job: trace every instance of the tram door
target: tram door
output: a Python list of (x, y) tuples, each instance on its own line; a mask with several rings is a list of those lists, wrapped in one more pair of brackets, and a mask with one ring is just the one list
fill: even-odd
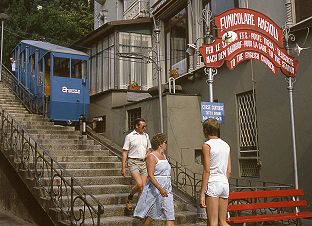
[(89, 94), (89, 85), (87, 80), (83, 78), (83, 73), (86, 73), (86, 69), (83, 68), (86, 67), (86, 60), (76, 59), (71, 56), (71, 58), (68, 58), (54, 54), (52, 65), (53, 65), (53, 72), (50, 78), (50, 99), (48, 109), (48, 114), (49, 118), (55, 121), (72, 121), (74, 122), (79, 120), (79, 116), (82, 115), (87, 118), (89, 111), (89, 105), (90, 101)]

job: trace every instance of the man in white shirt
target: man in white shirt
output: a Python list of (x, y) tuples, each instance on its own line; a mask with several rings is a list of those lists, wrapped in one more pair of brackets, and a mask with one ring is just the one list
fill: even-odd
[(133, 208), (132, 200), (134, 195), (138, 192), (142, 191), (147, 179), (147, 172), (145, 158), (149, 154), (151, 146), (150, 140), (148, 134), (144, 132), (146, 127), (146, 123), (143, 118), (139, 118), (134, 121), (135, 129), (125, 137), (122, 153), (122, 168), (121, 172), (122, 176), (126, 176), (126, 161), (128, 166), (132, 177), (135, 181), (135, 184), (130, 193), (127, 200), (126, 207), (128, 210), (132, 210)]
[(11, 64), (11, 70), (14, 75), (17, 75), (15, 74), (16, 72), (16, 62), (13, 57), (10, 58)]

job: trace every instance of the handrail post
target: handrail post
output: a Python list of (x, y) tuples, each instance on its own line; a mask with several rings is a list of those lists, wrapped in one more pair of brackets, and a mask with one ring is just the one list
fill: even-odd
[(53, 178), (52, 176), (53, 172), (53, 159), (51, 159), (51, 165), (50, 178), (51, 192), (50, 190), (51, 202), (53, 198)]
[(10, 151), (14, 150), (13, 149), (13, 119), (12, 117), (11, 124), (10, 139)]
[(193, 198), (194, 196), (196, 201), (196, 192), (197, 194), (196, 187), (196, 173), (193, 173), (193, 184), (194, 182), (193, 187), (194, 193), (193, 194)]
[(70, 202), (71, 207), (70, 220), (70, 224), (73, 225), (74, 208), (73, 198), (74, 194), (73, 196), (73, 177), (71, 177), (70, 182), (70, 186), (71, 190), (70, 193), (71, 197), (69, 198), (71, 199)]
[(0, 145), (2, 150), (3, 150), (4, 144), (2, 143), (4, 143), (3, 139), (3, 135), (4, 131), (3, 133), (4, 123), (4, 110), (2, 110), (1, 115), (1, 138), (0, 136), (1, 144)]
[(179, 168), (177, 160), (176, 162), (176, 182), (177, 188), (179, 188), (179, 184), (178, 180)]
[(102, 209), (99, 203), (98, 205), (97, 218), (97, 226), (100, 226), (100, 218), (102, 213)]

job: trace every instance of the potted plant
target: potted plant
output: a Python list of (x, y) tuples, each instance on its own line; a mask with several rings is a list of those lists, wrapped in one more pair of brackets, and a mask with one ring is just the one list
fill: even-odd
[(140, 90), (141, 88), (141, 86), (135, 81), (131, 81), (128, 86), (128, 89), (131, 90)]
[(179, 71), (178, 70), (180, 69), (176, 68), (173, 68), (169, 70), (170, 77), (176, 78), (175, 79), (179, 77)]

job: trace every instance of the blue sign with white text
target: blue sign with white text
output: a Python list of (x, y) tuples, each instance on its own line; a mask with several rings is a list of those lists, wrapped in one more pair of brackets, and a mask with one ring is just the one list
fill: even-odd
[(218, 120), (219, 123), (223, 123), (224, 117), (224, 103), (214, 102), (201, 102), (201, 110), (202, 122), (209, 118), (213, 118), (217, 120)]

